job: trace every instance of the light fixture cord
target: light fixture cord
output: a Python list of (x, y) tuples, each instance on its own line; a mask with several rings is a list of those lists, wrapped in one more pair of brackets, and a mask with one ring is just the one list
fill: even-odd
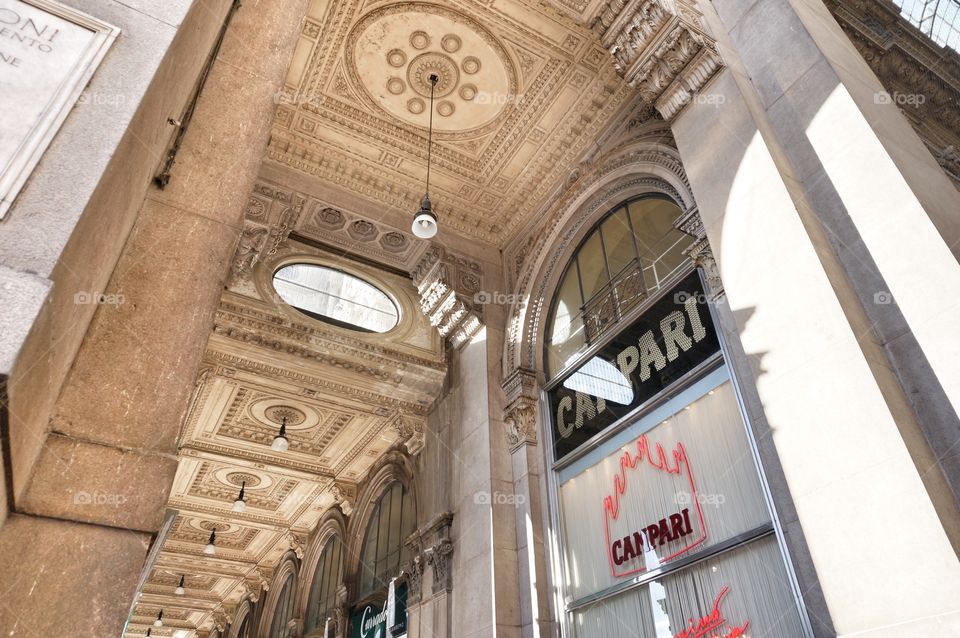
[(431, 83), (430, 106), (428, 136), (428, 159), (426, 179), (426, 195), (429, 199), (429, 191), (432, 144), (432, 127), (434, 104), (434, 91), (439, 78), (435, 75), (430, 75), (429, 80)]

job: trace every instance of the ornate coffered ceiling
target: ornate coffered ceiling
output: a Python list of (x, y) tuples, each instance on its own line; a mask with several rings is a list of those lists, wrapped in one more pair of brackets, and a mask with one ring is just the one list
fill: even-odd
[[(248, 206), (245, 239), (240, 242), (227, 289), (223, 292), (191, 405), (181, 429), (178, 471), (167, 504), (175, 514), (136, 604), (126, 636), (140, 638), (163, 608), (164, 627), (153, 629), (154, 636), (185, 636), (223, 624), (239, 604), (269, 587), (273, 568), (287, 551), (302, 553), (308, 537), (323, 512), (337, 505), (349, 513), (359, 483), (380, 458), (399, 446), (414, 454), (424, 445), (425, 415), (439, 392), (446, 370), (443, 341), (418, 309), (419, 294), (410, 278), (340, 258), (342, 252), (320, 249), (298, 240), (300, 229), (309, 234), (316, 212), (329, 222), (335, 215), (323, 203), (263, 182), (257, 186)], [(284, 304), (271, 286), (272, 274), (282, 264), (297, 262), (330, 263), (375, 283), (395, 300), (401, 317), (397, 327), (385, 334), (360, 333), (315, 320)], [(337, 223), (345, 241), (371, 242), (401, 264), (417, 256), (406, 236), (383, 244), (384, 229), (343, 216)], [(278, 453), (270, 445), (285, 417), (289, 450)], [(246, 497), (244, 512), (231, 511), (242, 486)], [(216, 554), (204, 554), (204, 546), (215, 529)], [(185, 576), (183, 597), (173, 593), (181, 575)]]
[(500, 245), (530, 219), (623, 106), (632, 98), (632, 91), (617, 74), (610, 57), (593, 32), (553, 6), (516, 0), (421, 2), (362, 2), (358, 0), (317, 0), (312, 3), (277, 111), (267, 161), (306, 173), (406, 218), (422, 198), (425, 174), (429, 92), (428, 75), (438, 74), (431, 194), (444, 226), (469, 238)]

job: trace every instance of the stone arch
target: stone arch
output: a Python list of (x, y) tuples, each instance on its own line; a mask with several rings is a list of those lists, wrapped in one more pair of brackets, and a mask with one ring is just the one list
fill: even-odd
[[(347, 535), (348, 519), (339, 507), (332, 507), (326, 511), (320, 519), (316, 528), (312, 534), (307, 549), (301, 562), (297, 597), (296, 614), (305, 623), (314, 575), (321, 555), (328, 541), (334, 536), (339, 536), (345, 547), (347, 543)], [(346, 569), (344, 569), (344, 579), (346, 579)]]
[(253, 605), (249, 599), (245, 598), (237, 607), (234, 617), (226, 633), (229, 638), (239, 638), (239, 632), (244, 621), (252, 622), (254, 609)]
[(411, 458), (395, 448), (379, 459), (371, 469), (367, 477), (359, 487), (356, 504), (347, 524), (347, 533), (344, 539), (346, 555), (344, 569), (344, 578), (351, 598), (355, 597), (358, 584), (358, 577), (362, 546), (367, 526), (377, 502), (388, 486), (398, 480), (408, 492), (413, 501), (415, 513), (419, 517), (419, 503), (413, 463)]
[[(300, 561), (292, 550), (284, 554), (273, 573), (272, 581), (262, 608), (262, 614), (259, 624), (259, 629), (255, 635), (260, 636), (268, 636), (271, 624), (277, 611), (276, 607), (286, 578), (292, 573), (295, 586), (299, 586)], [(293, 618), (298, 618), (295, 612)], [(294, 593), (298, 595), (299, 591)]]
[(543, 380), (542, 350), (544, 335), (544, 316), (555, 288), (566, 264), (581, 241), (601, 216), (624, 199), (647, 193), (663, 194), (674, 200), (684, 212), (693, 210), (696, 204), (677, 150), (667, 131), (647, 130), (641, 135), (615, 148), (586, 170), (582, 170), (550, 207), (546, 215), (549, 220), (538, 234), (509, 252), (517, 256), (511, 278), (514, 302), (511, 307), (504, 337), (502, 372), (505, 384), (523, 371)]

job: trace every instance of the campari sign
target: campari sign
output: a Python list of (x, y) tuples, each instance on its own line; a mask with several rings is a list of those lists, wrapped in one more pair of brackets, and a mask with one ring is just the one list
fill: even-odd
[(708, 537), (690, 463), (683, 445), (679, 442), (666, 450), (662, 444), (650, 442), (645, 434), (619, 456), (618, 470), (611, 479), (610, 492), (602, 498), (603, 531), (611, 574), (617, 578), (653, 569), (701, 545)]
[(646, 402), (719, 351), (719, 341), (709, 311), (699, 273), (694, 271), (654, 303), (633, 323), (582, 365), (562, 377), (560, 382), (548, 393), (551, 414), (555, 458), (559, 460)]

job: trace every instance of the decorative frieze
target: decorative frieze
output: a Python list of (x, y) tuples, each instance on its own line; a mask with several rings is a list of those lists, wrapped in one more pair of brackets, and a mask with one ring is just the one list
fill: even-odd
[(479, 265), (448, 252), (434, 244), (424, 255), (410, 274), (420, 296), (420, 309), (434, 327), (457, 348), (463, 348), (483, 326), (477, 311), (473, 306), (473, 296), (481, 289), (481, 270)]
[(689, 0), (612, 0), (595, 18), (591, 26), (613, 57), (616, 71), (669, 121), (691, 100), (723, 66), (713, 40), (703, 32), (700, 23), (701, 15)]

